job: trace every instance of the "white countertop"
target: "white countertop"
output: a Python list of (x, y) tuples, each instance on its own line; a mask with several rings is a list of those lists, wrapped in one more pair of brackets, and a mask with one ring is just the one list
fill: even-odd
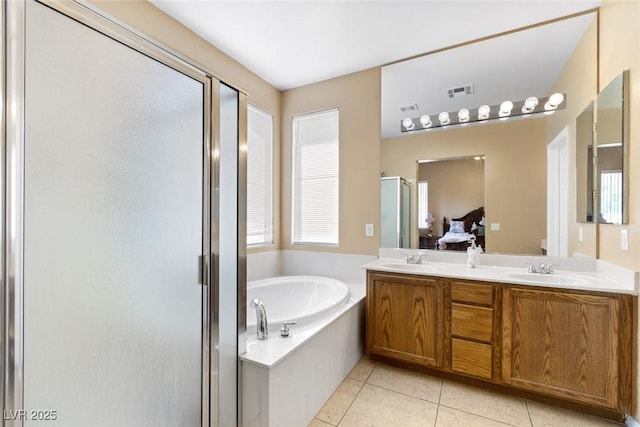
[(527, 273), (527, 266), (519, 267), (511, 267), (496, 265), (482, 265), (482, 255), (480, 255), (481, 264), (475, 268), (468, 267), (466, 263), (423, 260), (421, 264), (406, 264), (402, 258), (382, 258), (363, 265), (365, 269), (370, 270), (419, 275), (503, 283), (568, 289), (577, 290), (637, 295), (637, 274), (631, 275), (632, 280), (620, 280), (619, 275), (593, 271), (581, 271), (557, 269), (551, 274)]

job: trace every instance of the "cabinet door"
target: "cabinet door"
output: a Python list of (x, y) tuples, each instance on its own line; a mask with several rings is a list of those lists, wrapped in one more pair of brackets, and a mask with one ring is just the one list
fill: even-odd
[(515, 288), (505, 288), (503, 302), (503, 381), (517, 387), (554, 396), (573, 399), (578, 402), (616, 408), (619, 400), (619, 374), (618, 363), (620, 348), (618, 337), (620, 304), (616, 297)]
[(443, 327), (443, 314), (442, 287), (436, 280), (423, 278), (414, 278), (383, 274), (370, 273), (368, 278), (367, 293), (367, 350), (371, 353), (377, 354), (426, 366), (442, 367)]

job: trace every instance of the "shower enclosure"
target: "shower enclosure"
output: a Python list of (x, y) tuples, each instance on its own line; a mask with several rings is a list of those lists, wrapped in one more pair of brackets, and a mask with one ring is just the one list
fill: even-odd
[(246, 95), (82, 2), (16, 1), (2, 3), (3, 40), (2, 189), (2, 393), (4, 425), (125, 426), (209, 426), (238, 424), (237, 355), (242, 350), (244, 318), (245, 263), (244, 220), (244, 187), (246, 132)]

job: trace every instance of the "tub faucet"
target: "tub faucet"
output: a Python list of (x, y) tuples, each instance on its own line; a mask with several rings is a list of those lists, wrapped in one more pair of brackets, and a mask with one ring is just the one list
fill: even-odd
[(266, 311), (263, 304), (261, 300), (256, 298), (250, 303), (250, 307), (256, 309), (256, 331), (258, 340), (264, 340), (268, 338), (268, 323), (267, 318)]

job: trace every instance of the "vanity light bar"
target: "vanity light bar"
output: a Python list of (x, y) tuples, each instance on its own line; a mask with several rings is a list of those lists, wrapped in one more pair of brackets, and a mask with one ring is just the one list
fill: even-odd
[(536, 115), (541, 113), (550, 114), (558, 110), (563, 110), (566, 106), (566, 94), (555, 93), (547, 97), (540, 98), (532, 97), (519, 101), (505, 101), (500, 104), (492, 105), (483, 105), (477, 108), (471, 109), (464, 108), (456, 112), (444, 112), (434, 115), (424, 115), (420, 117), (412, 118), (407, 117), (401, 120), (400, 126), (403, 133), (420, 131), (453, 126), (458, 125), (464, 126), (470, 123), (478, 122), (481, 123), (496, 119), (505, 120), (510, 117)]

